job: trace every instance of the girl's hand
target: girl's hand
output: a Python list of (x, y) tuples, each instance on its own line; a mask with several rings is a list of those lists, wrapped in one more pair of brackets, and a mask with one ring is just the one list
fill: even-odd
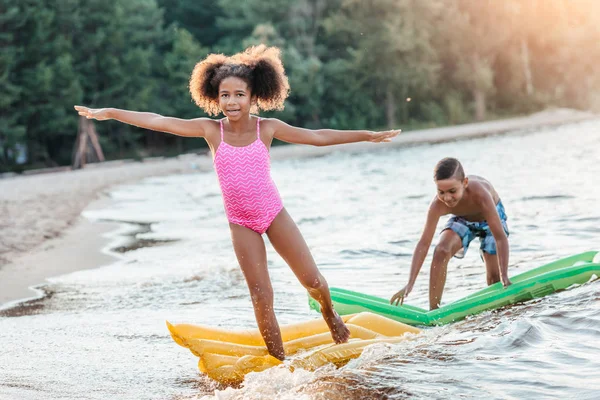
[(110, 119), (108, 115), (108, 109), (104, 108), (98, 109), (92, 109), (87, 107), (81, 106), (73, 106), (78, 111), (79, 115), (86, 117), (88, 119), (105, 120)]
[(401, 133), (400, 129), (396, 130), (392, 130), (379, 132), (372, 132), (369, 141), (377, 143), (382, 142), (391, 142), (392, 138), (396, 136)]

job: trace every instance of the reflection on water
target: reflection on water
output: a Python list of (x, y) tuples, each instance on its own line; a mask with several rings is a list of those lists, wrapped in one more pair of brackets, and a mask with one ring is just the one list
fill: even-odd
[[(220, 387), (198, 373), (195, 356), (175, 344), (168, 335), (164, 321), (201, 323), (233, 328), (256, 326), (245, 282), (237, 266), (214, 173), (149, 179), (113, 190), (114, 207), (87, 213), (87, 218), (126, 221), (129, 233), (116, 237), (121, 259), (112, 265), (53, 278), (43, 298), (0, 313), (0, 398), (5, 399), (276, 399), (531, 398), (597, 398), (600, 383), (600, 283), (594, 282), (538, 300), (471, 317), (448, 326), (431, 328), (415, 340), (394, 345), (376, 345), (341, 369), (328, 365), (313, 373), (276, 368), (249, 376), (241, 387)], [(487, 177), (500, 193), (507, 210), (511, 232), (511, 274), (519, 273), (554, 259), (582, 251), (600, 249), (600, 222), (599, 197), (600, 123), (588, 122), (533, 133), (359, 154), (338, 154), (312, 159), (273, 162), (273, 174), (288, 210), (298, 223), (330, 285), (389, 297), (407, 282), (411, 253), (420, 235), (429, 201), (434, 194), (432, 168), (441, 157), (456, 156), (469, 172)], [(281, 324), (318, 317), (308, 309), (306, 294), (292, 273), (268, 244), (269, 267), (276, 297), (276, 311)], [(485, 286), (485, 271), (476, 251), (470, 251), (464, 260), (451, 260), (443, 301), (453, 301)], [(427, 308), (428, 265), (424, 266), (407, 303)]]

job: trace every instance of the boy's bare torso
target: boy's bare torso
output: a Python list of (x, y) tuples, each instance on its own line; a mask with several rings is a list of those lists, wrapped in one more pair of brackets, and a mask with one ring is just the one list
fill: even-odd
[(493, 186), (489, 181), (482, 177), (475, 175), (468, 175), (469, 182), (464, 196), (457, 205), (451, 208), (447, 206), (442, 202), (438, 200), (438, 206), (445, 211), (444, 214), (451, 214), (465, 218), (467, 221), (476, 222), (486, 220), (482, 213), (480, 199), (488, 193), (491, 195), (495, 205), (499, 202), (500, 198)]

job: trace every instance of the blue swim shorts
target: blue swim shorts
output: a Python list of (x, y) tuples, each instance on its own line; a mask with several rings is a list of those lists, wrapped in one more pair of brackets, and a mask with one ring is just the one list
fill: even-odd
[[(462, 217), (454, 216), (448, 220), (443, 230), (450, 229), (457, 233), (462, 240), (463, 248), (456, 253), (455, 257), (460, 258), (464, 257), (470, 244), (476, 237), (480, 237), (480, 251), (493, 255), (497, 254), (496, 243), (488, 225), (487, 221), (471, 222)], [(502, 225), (507, 236), (510, 234), (506, 223), (507, 217), (503, 204), (500, 200), (496, 206)]]

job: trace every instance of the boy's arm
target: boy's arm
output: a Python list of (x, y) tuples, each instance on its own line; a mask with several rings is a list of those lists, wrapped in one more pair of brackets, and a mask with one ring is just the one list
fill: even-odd
[(482, 195), (480, 202), (483, 216), (487, 222), (496, 243), (500, 277), (502, 283), (504, 287), (508, 287), (511, 283), (508, 277), (509, 247), (509, 243), (494, 202), (492, 196), (486, 191), (484, 195)]
[(212, 120), (207, 118), (198, 118), (189, 120), (163, 116), (155, 113), (130, 111), (112, 108), (93, 109), (82, 106), (74, 106), (79, 114), (89, 119), (105, 120), (112, 119), (128, 124), (151, 130), (169, 133), (180, 136), (193, 137), (205, 137), (205, 132)]
[(438, 201), (435, 197), (430, 205), (425, 224), (421, 237), (415, 248), (412, 259), (409, 280), (408, 284), (391, 298), (390, 303), (401, 304), (406, 296), (411, 292), (422, 265), (426, 257), (434, 235), (440, 216), (443, 214)]
[(390, 142), (392, 138), (399, 134), (402, 130), (393, 130), (380, 132), (376, 132), (363, 130), (337, 130), (327, 129), (313, 130), (295, 127), (276, 119), (271, 119), (270, 123), (273, 127), (274, 137), (278, 139), (289, 143), (304, 144), (318, 146), (324, 146), (365, 141), (376, 142)]

